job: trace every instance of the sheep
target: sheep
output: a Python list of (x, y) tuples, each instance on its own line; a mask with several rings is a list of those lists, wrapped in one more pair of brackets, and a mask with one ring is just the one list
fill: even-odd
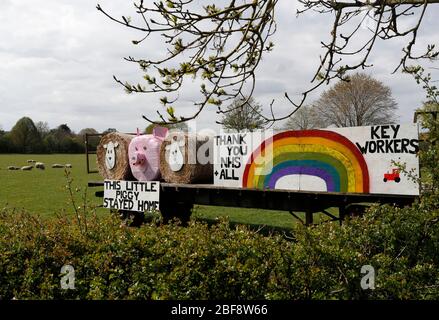
[(27, 163), (34, 163), (37, 161), (33, 160), (27, 160)]
[(65, 164), (65, 167), (68, 168), (72, 168), (72, 165), (70, 164)]
[(35, 168), (43, 170), (45, 170), (45, 164), (41, 162), (36, 162), (35, 167)]
[(20, 167), (14, 166), (8, 166), (8, 170), (20, 170)]
[(20, 168), (22, 169), (20, 170), (25, 171), (29, 171), (33, 169), (33, 166), (24, 166)]
[(64, 165), (60, 164), (54, 164), (53, 163), (52, 168), (64, 168)]

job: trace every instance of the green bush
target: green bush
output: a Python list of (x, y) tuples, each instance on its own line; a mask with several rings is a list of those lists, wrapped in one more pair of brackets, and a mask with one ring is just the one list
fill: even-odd
[[(136, 228), (122, 227), (117, 217), (109, 216), (105, 218), (88, 217), (87, 222), (64, 217), (45, 221), (31, 214), (8, 209), (0, 210), (0, 299), (259, 299), (439, 299), (439, 202), (437, 197), (426, 197), (411, 207), (400, 209), (387, 206), (374, 207), (362, 217), (349, 219), (343, 226), (331, 222), (311, 227), (295, 226), (292, 236), (271, 235), (264, 236), (243, 226), (231, 228), (226, 220), (212, 226), (192, 221), (186, 228), (175, 224), (160, 225), (151, 224)], [(363, 275), (360, 271), (363, 265), (372, 265), (376, 270), (375, 290), (362, 290), (359, 284)], [(61, 290), (61, 266), (69, 264), (75, 268), (76, 281), (74, 290)]]

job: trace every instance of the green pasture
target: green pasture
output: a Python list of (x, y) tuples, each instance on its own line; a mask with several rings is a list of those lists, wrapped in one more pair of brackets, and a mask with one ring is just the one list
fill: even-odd
[[(67, 181), (65, 174), (65, 170), (61, 168), (51, 168), (51, 164), (71, 164), (73, 168), (69, 169), (73, 180), (72, 186), (74, 187), (75, 197), (79, 202), (85, 191), (88, 180), (95, 180), (99, 179), (99, 174), (87, 174), (86, 169), (85, 156), (80, 154), (33, 155), (11, 154), (6, 155), (0, 155), (0, 206), (7, 206), (19, 209), (23, 208), (29, 211), (40, 214), (45, 217), (49, 217), (64, 209), (68, 212), (73, 212), (72, 203), (66, 189)], [(47, 169), (43, 170), (34, 168), (30, 171), (11, 171), (7, 170), (7, 166), (26, 166), (28, 158), (30, 159), (45, 163)], [(99, 204), (99, 200), (94, 198), (94, 190), (88, 190), (87, 195), (93, 203)]]
[[(77, 206), (82, 205), (82, 198), (87, 188), (87, 182), (91, 180), (102, 180), (99, 174), (87, 174), (85, 156), (81, 154), (30, 155), (14, 154), (0, 155), (0, 207), (7, 206), (32, 212), (47, 218), (53, 217), (55, 213), (64, 210), (68, 213), (73, 213), (72, 201), (66, 188), (67, 182), (64, 169), (56, 169), (51, 167), (52, 164), (72, 164), (70, 171)], [(192, 217), (201, 220), (212, 221), (221, 216), (228, 216), (232, 223), (240, 223), (253, 225), (257, 227), (264, 226), (284, 228), (289, 228), (296, 221), (288, 212), (253, 209), (233, 208), (210, 206), (198, 206), (194, 208)], [(31, 171), (8, 171), (7, 166), (26, 166), (28, 158), (34, 160), (45, 163), (47, 169), (41, 170), (35, 168)], [(90, 188), (87, 192), (87, 198), (93, 205), (101, 205), (101, 199), (94, 196), (94, 192), (100, 189)], [(90, 158), (91, 168), (95, 169), (95, 158)], [(100, 208), (98, 214), (107, 214), (108, 210)], [(317, 216), (316, 222), (321, 219)]]

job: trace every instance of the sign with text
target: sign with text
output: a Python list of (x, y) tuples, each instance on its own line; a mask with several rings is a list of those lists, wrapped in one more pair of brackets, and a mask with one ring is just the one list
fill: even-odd
[(160, 181), (134, 181), (112, 180), (104, 180), (104, 195), (103, 204), (104, 208), (122, 210), (142, 212), (159, 210)]
[[(381, 125), (345, 128), (332, 128), (317, 130), (285, 131), (264, 130), (251, 132), (225, 133), (215, 136), (214, 159), (214, 185), (219, 186), (264, 189), (277, 189), (355, 193), (419, 195), (419, 185), (412, 177), (419, 177), (419, 160), (417, 154), (419, 149), (418, 132), (415, 124), (387, 124)], [(406, 170), (400, 170), (402, 165)], [(408, 171), (412, 176), (407, 175)]]

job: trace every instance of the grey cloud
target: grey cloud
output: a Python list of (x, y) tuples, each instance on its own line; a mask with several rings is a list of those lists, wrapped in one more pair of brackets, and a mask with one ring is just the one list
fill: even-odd
[[(116, 75), (123, 80), (135, 82), (141, 81), (142, 73), (138, 67), (123, 60), (123, 56), (147, 57), (159, 57), (164, 51), (160, 38), (155, 38), (148, 42), (137, 46), (131, 45), (131, 40), (139, 38), (140, 34), (111, 22), (95, 9), (97, 2), (117, 16), (124, 14), (134, 17), (131, 1), (119, 0), (34, 0), (31, 6), (26, 2), (2, 0), (0, 4), (0, 33), (2, 37), (0, 44), (0, 74), (2, 81), (0, 88), (0, 125), (8, 131), (20, 117), (27, 115), (38, 121), (48, 121), (52, 128), (64, 122), (77, 131), (85, 127), (93, 127), (99, 130), (115, 127), (122, 131), (134, 131), (137, 127), (144, 128), (147, 124), (141, 117), (142, 113), (153, 118), (160, 107), (157, 96), (141, 94), (126, 95), (120, 86), (113, 81), (112, 76)], [(267, 107), (274, 98), (276, 115), (283, 115), (291, 111), (292, 107), (283, 97), (285, 91), (293, 98), (300, 99), (300, 93), (308, 88), (322, 52), (320, 41), (328, 39), (331, 19), (315, 13), (308, 13), (295, 18), (297, 1), (280, 1), (277, 13), (278, 31), (274, 37), (275, 49), (264, 57), (257, 72), (257, 84), (255, 98)], [(391, 87), (400, 107), (401, 121), (411, 121), (413, 111), (425, 97), (422, 89), (407, 75), (390, 75), (404, 42), (395, 44), (380, 44), (373, 57), (375, 67), (367, 71)], [(199, 97), (199, 81), (188, 81), (179, 95), (181, 99), (177, 105), (177, 113), (188, 116), (197, 109), (193, 104)], [(430, 7), (419, 42), (421, 46), (436, 40), (435, 35), (438, 25), (437, 9)], [(197, 127), (219, 128), (214, 122), (220, 119), (214, 106), (207, 106), (197, 121)], [(319, 93), (326, 88), (322, 88), (310, 96), (309, 102), (317, 98)]]

